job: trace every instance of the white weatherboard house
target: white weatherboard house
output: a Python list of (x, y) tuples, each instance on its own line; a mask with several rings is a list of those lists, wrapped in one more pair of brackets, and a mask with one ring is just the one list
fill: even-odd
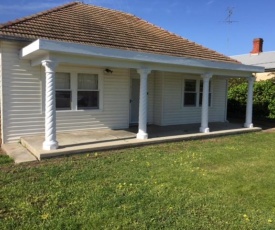
[(225, 122), (227, 106), (227, 79), (238, 77), (247, 78), (249, 84), (247, 110), (245, 127), (252, 127), (253, 72), (264, 72), (262, 67), (249, 66), (164, 30), (130, 14), (93, 6), (77, 2), (73, 2), (35, 15), (0, 25), (0, 65), (1, 127), (2, 143), (17, 142), (21, 136), (41, 134), (45, 133), (44, 150), (50, 150), (58, 148), (57, 132), (66, 131), (100, 129), (125, 129), (132, 123), (138, 123), (137, 139), (148, 139), (147, 124), (163, 126), (181, 124), (201, 123), (199, 132), (210, 132), (208, 122)]

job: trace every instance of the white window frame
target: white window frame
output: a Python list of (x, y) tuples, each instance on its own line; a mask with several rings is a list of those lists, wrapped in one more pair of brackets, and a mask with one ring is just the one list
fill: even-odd
[[(71, 109), (62, 110), (56, 109), (57, 114), (58, 113), (71, 112), (82, 112), (86, 111), (94, 113), (102, 112), (103, 110), (103, 73), (100, 69), (87, 68), (67, 67), (63, 67), (61, 66), (57, 68), (56, 72), (70, 73), (71, 98)], [(98, 75), (98, 82), (99, 100), (99, 104), (98, 108), (80, 109), (77, 108), (77, 96), (78, 88), (77, 83), (78, 83), (77, 79), (77, 75), (80, 73), (87, 74), (94, 74)], [(42, 112), (45, 112), (45, 82), (45, 74), (42, 80), (42, 96), (43, 100), (42, 105)]]
[(69, 85), (70, 87), (67, 89), (61, 89), (57, 88), (57, 85), (55, 88), (55, 92), (58, 91), (70, 92), (70, 108), (63, 108), (65, 109), (60, 108), (56, 108), (57, 111), (67, 111), (72, 110), (72, 96), (71, 81), (71, 74), (68, 72), (56, 72), (55, 75), (55, 77), (57, 77), (58, 73), (64, 73), (69, 74), (69, 82), (70, 80)]
[[(197, 104), (198, 98), (198, 92), (197, 94), (198, 89), (197, 80), (195, 79), (184, 79), (183, 90), (183, 99), (182, 103), (183, 107), (196, 107), (198, 103)], [(183, 104), (185, 103), (185, 94), (187, 93), (191, 93), (195, 95), (196, 97), (195, 104), (193, 105), (187, 105)], [(195, 81), (195, 91), (185, 91), (186, 81)]]
[[(185, 108), (199, 108), (203, 106), (199, 103), (200, 101), (200, 84), (201, 80), (203, 83), (203, 80), (198, 78), (185, 78), (183, 79), (182, 90), (182, 107)], [(195, 80), (196, 82), (196, 104), (194, 105), (184, 105), (185, 97), (185, 93), (189, 93), (187, 92), (185, 92), (185, 82), (189, 80)], [(213, 93), (213, 83), (210, 79), (209, 84), (210, 89), (209, 92), (209, 98), (210, 102), (209, 107), (212, 107), (213, 101), (213, 97), (212, 99)]]
[[(99, 78), (98, 74), (87, 73), (77, 73), (77, 99), (78, 97), (78, 93), (81, 92), (98, 92), (98, 107), (96, 108), (89, 107), (85, 108), (80, 108), (82, 109), (76, 108), (79, 110), (98, 110), (100, 106), (100, 97), (99, 82)], [(97, 79), (97, 89), (80, 89), (78, 84), (79, 76), (81, 74), (83, 74), (94, 75), (92, 76), (96, 75)], [(78, 100), (77, 103), (78, 104)], [(78, 105), (76, 106), (78, 107)]]

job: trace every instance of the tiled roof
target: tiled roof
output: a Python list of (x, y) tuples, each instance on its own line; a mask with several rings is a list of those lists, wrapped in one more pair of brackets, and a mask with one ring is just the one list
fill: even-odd
[(137, 51), (165, 55), (225, 62), (238, 63), (238, 61), (197, 44), (186, 39), (169, 32), (135, 16), (130, 14), (77, 2), (73, 2), (68, 4), (21, 19), (0, 25), (0, 38), (9, 38), (35, 40), (39, 38), (98, 46)]

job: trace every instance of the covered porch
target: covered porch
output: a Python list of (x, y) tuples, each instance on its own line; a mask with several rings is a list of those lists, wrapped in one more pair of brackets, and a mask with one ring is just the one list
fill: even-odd
[[(39, 159), (55, 156), (80, 152), (90, 151), (158, 143), (162, 142), (220, 136), (225, 135), (260, 130), (253, 127), (252, 118), (253, 86), (254, 81), (253, 72), (264, 71), (261, 67), (247, 66), (240, 64), (185, 58), (174, 57), (161, 55), (94, 47), (90, 46), (45, 40), (40, 39), (21, 49), (21, 59), (31, 60), (31, 66), (45, 66), (45, 72), (44, 87), (42, 87), (42, 94), (45, 98), (45, 102), (42, 106), (42, 114), (45, 118), (45, 132), (43, 136), (21, 137), (21, 143)], [(72, 65), (79, 66), (97, 66), (104, 69), (108, 67), (113, 68), (135, 69), (140, 78), (139, 93), (138, 126), (127, 129), (116, 130), (108, 125), (100, 130), (88, 129), (81, 131), (77, 130), (68, 132), (63, 132), (57, 129), (57, 116), (55, 100), (55, 80), (58, 66), (63, 64), (68, 66)], [(210, 123), (211, 119), (209, 114), (211, 90), (210, 82), (214, 77), (216, 81), (222, 80), (223, 90), (216, 85), (216, 90), (222, 93), (222, 100), (217, 103), (224, 111), (217, 120), (226, 122), (226, 95), (227, 89), (224, 83), (231, 77), (240, 77), (245, 78), (249, 81), (246, 118), (243, 124), (236, 125), (225, 122)], [(173, 93), (177, 86), (177, 116), (181, 118), (178, 124), (185, 123), (184, 116), (184, 111), (188, 111), (190, 118), (195, 115), (201, 122), (195, 124), (166, 126), (172, 123), (162, 117), (153, 121), (154, 125), (148, 126), (148, 82), (149, 76), (153, 71), (158, 71), (162, 84), (158, 98), (166, 99), (167, 105), (174, 100)], [(194, 106), (184, 105), (181, 98), (182, 87), (175, 81), (166, 96), (164, 90), (167, 85), (163, 80), (170, 78), (164, 76), (163, 72), (186, 74), (191, 77), (195, 87), (195, 92), (186, 90), (186, 95), (195, 94)], [(60, 115), (85, 114), (90, 110), (78, 110), (76, 99), (73, 97), (71, 111), (58, 114)], [(161, 101), (159, 109), (154, 114), (166, 114), (166, 118), (170, 117), (171, 109), (162, 107), (165, 101)], [(107, 108), (98, 103), (98, 114), (105, 112)], [(219, 106), (212, 106), (212, 116), (219, 113)], [(126, 89), (124, 97), (126, 103), (129, 93)], [(71, 90), (75, 90), (77, 84), (74, 83)], [(103, 98), (103, 90), (98, 97)], [(117, 113), (125, 114), (117, 108)], [(109, 120), (114, 119), (109, 113)], [(151, 107), (155, 107), (156, 100)], [(215, 100), (220, 97), (216, 94)], [(173, 79), (178, 79), (182, 82), (180, 77)]]
[(104, 129), (66, 132), (57, 133), (57, 138), (59, 141), (59, 148), (54, 150), (43, 150), (42, 146), (44, 139), (43, 135), (21, 137), (21, 144), (32, 154), (39, 160), (52, 157), (62, 156), (79, 153), (87, 153), (115, 149), (134, 147), (148, 145), (178, 141), (184, 141), (219, 137), (229, 135), (241, 134), (244, 133), (261, 131), (261, 128), (256, 127), (250, 128), (243, 128), (243, 124), (239, 123), (219, 122), (208, 123), (212, 131), (208, 133), (199, 133), (200, 124), (194, 124), (178, 125), (166, 126), (148, 125), (148, 133), (150, 133), (149, 139), (143, 140), (137, 139), (136, 135), (138, 128), (137, 126), (130, 127), (129, 129), (119, 130)]

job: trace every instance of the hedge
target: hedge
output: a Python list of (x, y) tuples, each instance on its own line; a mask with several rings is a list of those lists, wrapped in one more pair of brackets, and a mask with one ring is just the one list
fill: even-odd
[[(257, 118), (275, 118), (275, 82), (274, 78), (268, 80), (255, 82), (254, 86), (253, 101), (253, 116)], [(238, 84), (232, 84), (229, 86), (228, 99), (228, 117), (244, 117), (246, 112), (246, 106), (248, 86), (248, 82), (241, 82)]]

